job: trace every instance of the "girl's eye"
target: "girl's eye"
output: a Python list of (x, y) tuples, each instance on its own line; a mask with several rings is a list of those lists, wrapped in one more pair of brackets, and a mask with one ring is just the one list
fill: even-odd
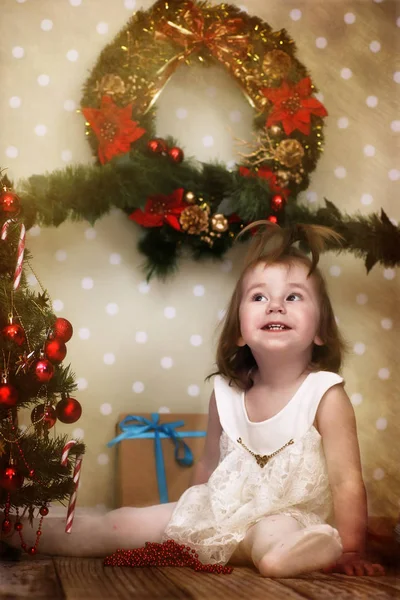
[(253, 301), (260, 302), (266, 301), (266, 297), (262, 294), (258, 293), (256, 293), (252, 298)]
[(288, 301), (297, 301), (302, 299), (302, 296), (300, 294), (296, 293), (291, 293), (287, 298)]

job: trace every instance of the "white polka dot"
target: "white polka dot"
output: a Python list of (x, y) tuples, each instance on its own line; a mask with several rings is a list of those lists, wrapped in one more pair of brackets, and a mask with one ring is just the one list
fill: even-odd
[(395, 270), (392, 268), (386, 268), (385, 270), (384, 268), (383, 274), (384, 278), (388, 280), (391, 280), (395, 278)]
[(313, 203), (314, 203), (318, 200), (318, 196), (316, 192), (312, 191), (308, 191), (306, 194), (306, 199), (307, 197), (308, 202)]
[(109, 258), (109, 263), (112, 265), (117, 265), (121, 264), (121, 255), (117, 253), (112, 253)]
[(66, 56), (69, 61), (74, 62), (78, 60), (79, 55), (78, 51), (74, 49), (72, 49), (67, 52)]
[(214, 144), (214, 140), (213, 136), (209, 135), (202, 137), (202, 142), (205, 148), (206, 147), (212, 147)]
[(356, 300), (357, 304), (361, 305), (365, 305), (368, 301), (368, 297), (365, 293), (361, 293), (356, 296)]
[(399, 17), (396, 19), (396, 23), (397, 27), (400, 27), (400, 17)]
[(40, 235), (41, 231), (41, 229), (39, 225), (34, 225), (34, 226), (30, 228), (29, 232), (28, 232), (31, 237), (36, 237)]
[(6, 156), (9, 158), (17, 158), (19, 154), (19, 153), (18, 149), (14, 146), (8, 146), (6, 149)]
[(20, 97), (16, 96), (14, 96), (9, 99), (9, 106), (12, 108), (19, 108), (21, 105), (21, 101)]
[(391, 181), (397, 181), (400, 177), (400, 171), (397, 169), (392, 169), (388, 172), (388, 176)]
[(385, 430), (387, 427), (387, 419), (383, 417), (380, 418), (376, 420), (376, 428), (379, 430)]
[(386, 380), (390, 378), (390, 370), (387, 368), (380, 368), (378, 372), (378, 377), (383, 380)]
[(108, 23), (104, 22), (99, 22), (96, 27), (97, 32), (102, 35), (108, 33), (109, 29)]
[(88, 381), (84, 378), (78, 378), (76, 381), (77, 387), (79, 391), (82, 391), (88, 388)]
[(362, 395), (359, 393), (355, 393), (351, 395), (350, 399), (353, 405), (356, 406), (360, 405), (362, 403), (363, 399)]
[(79, 339), (86, 340), (90, 338), (90, 330), (87, 328), (80, 328), (78, 332)]
[(356, 17), (355, 17), (354, 13), (349, 12), (344, 15), (344, 20), (346, 24), (352, 24), (356, 21)]
[(147, 333), (143, 331), (138, 331), (140, 332), (136, 332), (135, 337), (136, 342), (139, 343), (146, 343), (148, 338)]
[(83, 0), (69, 0), (70, 5), (76, 7), (81, 5), (82, 1)]
[(373, 2), (377, 3), (381, 3), (385, 0), (373, 0)]
[(202, 341), (202, 337), (199, 335), (195, 334), (190, 337), (190, 343), (192, 346), (196, 346), (196, 347), (201, 345), (203, 340)]
[(138, 289), (141, 294), (147, 294), (150, 290), (150, 284), (149, 284), (145, 281), (143, 281), (138, 285)]
[(336, 277), (340, 276), (341, 274), (341, 267), (337, 265), (332, 265), (329, 270), (331, 276)]
[(75, 439), (83, 440), (84, 438), (84, 430), (81, 428), (77, 428), (72, 431), (72, 438)]
[(322, 103), (324, 100), (324, 96), (322, 92), (318, 92), (314, 94), (315, 98), (316, 98)]
[(363, 205), (368, 205), (372, 204), (373, 200), (373, 198), (371, 194), (365, 193), (363, 194), (362, 195), (360, 200)]
[(119, 313), (119, 308), (118, 304), (114, 303), (108, 303), (106, 306), (106, 311), (108, 315), (113, 316)]
[(30, 286), (34, 286), (38, 283), (36, 278), (34, 274), (33, 273), (29, 273), (27, 277), (27, 281)]
[(43, 31), (50, 31), (53, 27), (53, 22), (49, 19), (43, 19), (41, 22), (40, 26)]
[(233, 160), (229, 160), (226, 162), (226, 166), (229, 171), (231, 171), (235, 168), (236, 164), (236, 161), (232, 159)]
[(187, 117), (188, 113), (187, 109), (185, 108), (179, 108), (176, 110), (176, 114), (177, 118), (181, 119), (185, 119)]
[(69, 150), (63, 150), (61, 153), (61, 157), (64, 162), (70, 162), (72, 159), (72, 152)]
[(57, 250), (55, 254), (55, 257), (57, 261), (62, 262), (66, 260), (67, 256), (67, 252), (64, 250)]
[(173, 307), (166, 307), (164, 310), (164, 316), (169, 319), (175, 318), (176, 314), (176, 309)]
[(326, 48), (327, 44), (327, 42), (326, 38), (322, 37), (318, 37), (315, 43), (317, 48), (322, 49)]
[(141, 393), (144, 391), (145, 387), (142, 381), (137, 381), (133, 383), (132, 387), (132, 391), (136, 393)]
[(220, 309), (219, 311), (218, 309), (217, 317), (219, 321), (222, 321), (224, 318), (226, 314), (226, 309)]
[(369, 45), (371, 52), (375, 53), (379, 52), (381, 48), (381, 43), (380, 45), (379, 41), (372, 41)]
[(71, 112), (75, 110), (76, 106), (76, 104), (74, 100), (68, 99), (64, 102), (63, 106), (66, 111)]
[(400, 83), (400, 71), (396, 71), (398, 72), (395, 72), (393, 76), (393, 81), (394, 79), (395, 83)]
[(42, 124), (39, 124), (35, 126), (34, 130), (36, 135), (41, 137), (45, 136), (47, 132), (47, 128), (46, 126)]
[(217, 92), (217, 91), (216, 87), (212, 86), (210, 86), (206, 89), (206, 93), (209, 97), (214, 98), (216, 96)]
[(290, 11), (290, 17), (293, 21), (297, 21), (301, 19), (302, 15), (302, 14), (301, 10), (297, 9), (294, 9)]
[(366, 98), (366, 102), (367, 106), (371, 108), (375, 108), (378, 104), (378, 99), (376, 96), (372, 95)]
[(392, 131), (396, 132), (400, 132), (400, 120), (395, 120), (391, 122), (391, 127)]
[(231, 260), (227, 259), (221, 263), (221, 268), (220, 266), (221, 271), (227, 273), (231, 271), (233, 266), (233, 264)]
[(173, 359), (170, 357), (163, 357), (160, 362), (162, 368), (165, 369), (170, 369), (173, 365)]
[(243, 5), (239, 5), (238, 7), (240, 11), (248, 13), (248, 9), (247, 7)]
[(229, 117), (231, 121), (232, 122), (237, 123), (241, 121), (242, 117), (242, 113), (238, 110), (234, 110), (229, 113)]
[(348, 127), (349, 123), (349, 119), (346, 117), (342, 117), (338, 119), (337, 124), (339, 128), (344, 129)]
[(347, 173), (345, 167), (341, 166), (337, 167), (336, 167), (334, 171), (335, 176), (339, 179), (342, 179), (346, 177)]
[(86, 290), (89, 290), (93, 288), (94, 284), (93, 279), (89, 277), (86, 277), (82, 279), (81, 283), (81, 287)]
[(64, 305), (63, 301), (59, 299), (55, 299), (52, 304), (52, 306), (55, 312), (59, 312), (63, 310), (64, 306)]
[(50, 77), (46, 74), (42, 74), (37, 77), (37, 81), (40, 86), (44, 87), (50, 84)]
[(115, 355), (112, 353), (105, 353), (103, 356), (103, 362), (107, 365), (111, 365), (115, 363)]
[(382, 468), (378, 468), (374, 470), (373, 474), (373, 478), (378, 481), (383, 479), (385, 476), (385, 472)]
[[(109, 456), (105, 454), (100, 454), (99, 456), (98, 454), (97, 460), (98, 464), (103, 466), (108, 464), (109, 462)], [(74, 0), (75, 2), (78, 0)], [(72, 2), (72, 0), (69, 1)]]
[(198, 297), (204, 296), (205, 292), (205, 289), (203, 285), (195, 285), (193, 289), (193, 294)]
[(15, 47), (13, 47), (12, 52), (13, 57), (18, 59), (24, 57), (25, 52), (23, 47), (17, 46)]
[(376, 151), (375, 147), (371, 145), (365, 145), (363, 149), (364, 155), (370, 157), (374, 156)]
[(355, 354), (359, 355), (363, 355), (365, 352), (366, 348), (365, 344), (361, 342), (356, 342), (353, 348)]
[(189, 385), (187, 391), (188, 395), (194, 397), (198, 396), (200, 394), (200, 390), (198, 385), (192, 384), (193, 385)]
[(90, 228), (86, 229), (84, 234), (86, 239), (88, 240), (92, 240), (95, 239), (97, 234), (95, 229), (93, 228)]
[(396, 227), (398, 226), (398, 221), (395, 219), (391, 217), (390, 220), (392, 224)]
[(21, 4), (26, 2), (26, 0), (16, 0), (18, 4), (19, 2)]
[(170, 408), (165, 406), (163, 406), (159, 408), (158, 411), (159, 414), (170, 414), (171, 412)]
[(346, 80), (350, 79), (352, 77), (352, 73), (351, 69), (347, 68), (343, 68), (340, 73), (341, 77)]
[(393, 321), (390, 318), (386, 318), (381, 320), (381, 327), (386, 330), (388, 330), (392, 329), (393, 325)]
[(112, 408), (111, 404), (107, 403), (103, 403), (100, 407), (100, 413), (103, 415), (110, 415), (112, 412)]
[(124, 5), (126, 9), (130, 10), (134, 10), (136, 5), (136, 0), (124, 0)]

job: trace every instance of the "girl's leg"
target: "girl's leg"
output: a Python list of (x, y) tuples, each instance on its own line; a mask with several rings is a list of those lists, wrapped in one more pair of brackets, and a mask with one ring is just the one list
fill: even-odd
[[(142, 508), (123, 507), (98, 516), (76, 516), (74, 520), (71, 534), (64, 533), (66, 518), (47, 517), (43, 520), (42, 533), (39, 545), (39, 550), (41, 554), (65, 556), (74, 556), (103, 557), (121, 548), (130, 549), (143, 546), (147, 541), (154, 542), (161, 542), (162, 535), (177, 503), (169, 503)], [(31, 528), (28, 520), (24, 521), (23, 536), (28, 546), (34, 545), (39, 520), (35, 519)], [(18, 547), (20, 542), (18, 534), (15, 532), (12, 537), (8, 537), (4, 540), (13, 546)]]
[(244, 556), (251, 560), (264, 577), (293, 577), (300, 574), (318, 570), (335, 562), (342, 553), (342, 548), (339, 536), (336, 530), (325, 524), (304, 528), (293, 518), (285, 515), (272, 515), (261, 520), (250, 528), (240, 546), (236, 556)]

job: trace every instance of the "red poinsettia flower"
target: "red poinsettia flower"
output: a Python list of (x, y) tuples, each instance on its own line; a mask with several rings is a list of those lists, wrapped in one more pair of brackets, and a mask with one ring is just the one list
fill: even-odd
[(328, 114), (324, 106), (316, 98), (311, 96), (312, 92), (311, 79), (308, 77), (303, 79), (295, 85), (290, 85), (287, 81), (283, 81), (279, 88), (263, 88), (262, 92), (267, 99), (274, 105), (267, 119), (266, 126), (269, 127), (275, 123), (281, 122), (287, 135), (297, 129), (306, 135), (310, 135), (310, 123), (312, 114), (324, 117)]
[(98, 155), (101, 163), (103, 164), (111, 160), (113, 156), (125, 153), (129, 151), (131, 143), (140, 138), (147, 131), (138, 126), (138, 122), (131, 119), (133, 103), (121, 108), (118, 107), (109, 96), (102, 96), (100, 109), (90, 108), (82, 108), (82, 112), (86, 119), (90, 124), (99, 141)]
[(256, 171), (251, 171), (249, 168), (241, 166), (239, 170), (240, 175), (247, 177), (253, 177), (257, 176), (268, 181), (270, 189), (275, 193), (280, 193), (286, 200), (289, 193), (289, 189), (280, 187), (277, 182), (277, 178), (274, 172), (267, 167), (261, 167)]
[(169, 196), (160, 194), (154, 195), (149, 197), (143, 210), (138, 208), (130, 214), (129, 218), (144, 227), (161, 227), (165, 222), (180, 232), (181, 228), (178, 217), (189, 204), (183, 200), (184, 188), (178, 188)]

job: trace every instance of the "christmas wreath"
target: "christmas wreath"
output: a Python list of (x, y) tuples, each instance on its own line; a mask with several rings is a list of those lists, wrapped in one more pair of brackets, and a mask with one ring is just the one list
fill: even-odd
[[(223, 256), (243, 226), (253, 220), (266, 219), (283, 225), (298, 222), (323, 224), (334, 227), (345, 238), (344, 249), (364, 258), (369, 270), (377, 261), (392, 267), (399, 262), (400, 233), (383, 212), (365, 217), (344, 215), (330, 202), (315, 211), (296, 202), (299, 193), (308, 187), (310, 174), (315, 168), (323, 147), (323, 126), (327, 111), (316, 96), (317, 91), (306, 68), (296, 57), (295, 44), (285, 30), (274, 31), (267, 23), (227, 3), (211, 7), (208, 3), (188, 0), (159, 0), (149, 10), (137, 12), (101, 54), (85, 85), (80, 109), (86, 120), (86, 135), (97, 160), (97, 166), (75, 166), (43, 176), (34, 176), (22, 185), (21, 199), (28, 225), (36, 221), (46, 225), (58, 225), (68, 217), (85, 218), (92, 222), (115, 206), (125, 211), (143, 230), (138, 246), (147, 258), (146, 269), (148, 277), (167, 274), (174, 269), (183, 250), (189, 247), (194, 258)], [(155, 133), (155, 107), (157, 99), (174, 73), (183, 64), (221, 65), (239, 85), (254, 110), (254, 143), (246, 143), (240, 164), (232, 172), (221, 164), (199, 163), (185, 158), (179, 143), (171, 138), (161, 139)]]

